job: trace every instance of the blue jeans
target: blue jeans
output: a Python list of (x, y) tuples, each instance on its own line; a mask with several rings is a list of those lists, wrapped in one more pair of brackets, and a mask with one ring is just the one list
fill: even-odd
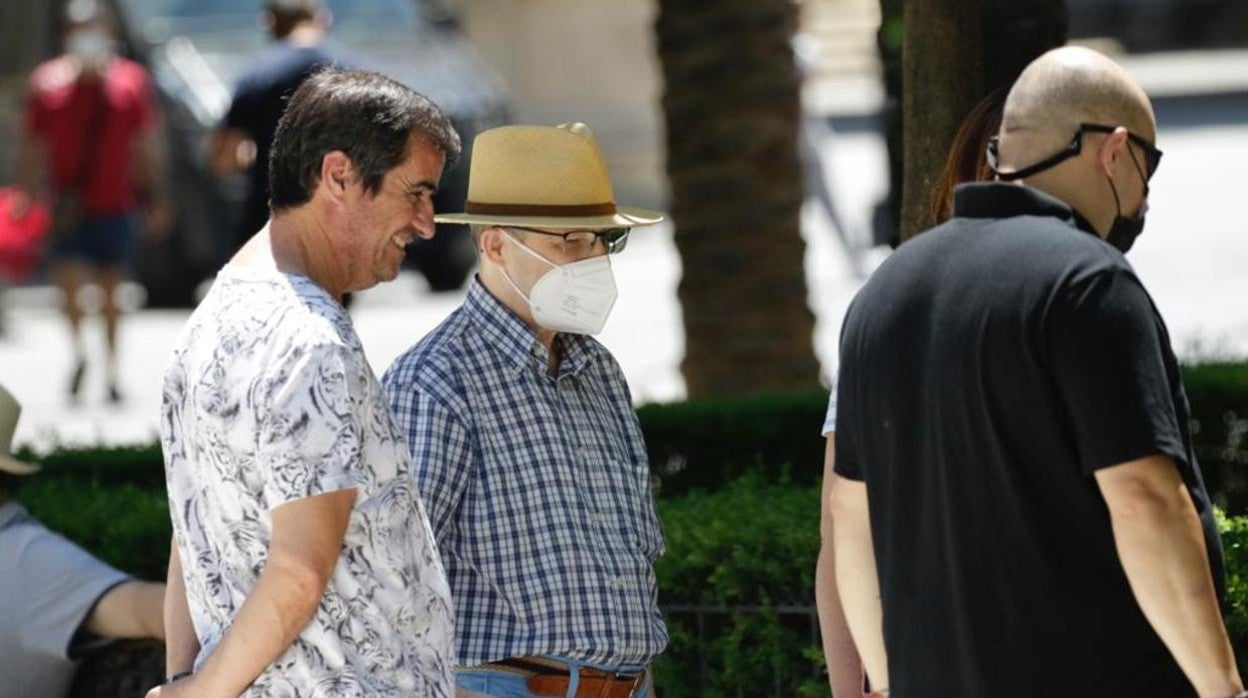
[[(471, 669), (457, 670), (456, 677), (458, 686), (465, 690), (477, 692), (493, 698), (540, 698), (535, 694), (529, 692), (526, 683), (527, 677), (496, 669), (475, 667)], [(575, 698), (577, 686), (577, 673), (581, 667), (625, 673), (640, 672), (641, 667), (610, 667), (559, 657), (554, 659), (567, 664), (572, 674), (568, 692), (565, 698)], [(646, 681), (637, 689), (634, 698), (651, 698), (651, 677), (647, 676)]]

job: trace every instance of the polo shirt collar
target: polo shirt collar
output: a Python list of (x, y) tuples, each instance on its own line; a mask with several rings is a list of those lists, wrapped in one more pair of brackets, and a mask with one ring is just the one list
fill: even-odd
[(1081, 215), (1066, 203), (1044, 192), (1028, 186), (1001, 182), (975, 182), (958, 185), (954, 192), (954, 216), (966, 218), (1007, 218), (1017, 216), (1041, 216), (1057, 218), (1071, 226), (1091, 234), (1097, 234), (1091, 224)]
[[(483, 285), (478, 277), (474, 276), (472, 280), (463, 306), (473, 324), (478, 327), (489, 344), (494, 347), (518, 368), (538, 367), (543, 373), (549, 364), (547, 351), (534, 330)], [(554, 340), (562, 353), (559, 371), (560, 376), (578, 373), (588, 365), (596, 353), (597, 343), (585, 336), (559, 332)]]

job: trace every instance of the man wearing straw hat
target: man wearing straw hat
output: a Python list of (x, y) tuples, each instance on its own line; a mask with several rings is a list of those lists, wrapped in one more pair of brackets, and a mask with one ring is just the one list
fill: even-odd
[(474, 144), (465, 212), (438, 216), (434, 220), (471, 225), (481, 265), (461, 308), (395, 362), (382, 380), (414, 457), (414, 472), (430, 517), (455, 598), (459, 687), (493, 696), (650, 696), (649, 664), (667, 645), (667, 632), (657, 605), (653, 562), (663, 551), (663, 538), (650, 489), (646, 450), (625, 379), (611, 353), (589, 336), (600, 331), (617, 296), (609, 256), (623, 249), (631, 228), (661, 222), (662, 214), (616, 206), (605, 161), (590, 130), (581, 123), (555, 127), (509, 126), (480, 133)]
[(66, 695), (82, 655), (116, 638), (164, 638), (162, 608), (165, 585), (134, 580), (95, 558), (71, 542), (45, 528), (18, 503), (8, 500), (10, 480), (36, 474), (40, 467), (14, 459), (10, 447), (21, 409), (15, 398), (0, 385), (0, 678), (0, 698), (53, 698)]

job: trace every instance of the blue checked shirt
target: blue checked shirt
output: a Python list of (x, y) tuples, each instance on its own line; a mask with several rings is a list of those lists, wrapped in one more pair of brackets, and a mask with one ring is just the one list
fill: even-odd
[(557, 377), (547, 375), (548, 355), (533, 331), (474, 279), (463, 306), (393, 364), (382, 380), (414, 457), (413, 468), (449, 578), (456, 615), (458, 662), (464, 667), (519, 656), (556, 655), (604, 665), (646, 665), (665, 649), (668, 637), (658, 606), (653, 562), (663, 551), (663, 538), (650, 489), (647, 453), (625, 380), (614, 358), (595, 339), (574, 335), (558, 334), (562, 357)]

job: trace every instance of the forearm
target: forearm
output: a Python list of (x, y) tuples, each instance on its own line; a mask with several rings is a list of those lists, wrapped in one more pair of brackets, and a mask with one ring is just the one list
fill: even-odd
[(838, 479), (834, 472), (835, 454), (835, 436), (829, 433), (826, 440), (824, 471), (820, 503), (820, 522), (821, 544), (815, 571), (815, 595), (825, 659), (832, 693), (840, 698), (858, 698), (862, 695), (863, 679), (862, 663), (850, 633), (838, 593), (834, 551), (834, 522), (831, 507), (831, 494)]
[(33, 196), (37, 195), (42, 192), (44, 164), (42, 146), (30, 135), (20, 140), (16, 163), (15, 186)]
[(862, 663), (852, 638), (839, 597), (835, 577), (834, 555), (829, 541), (819, 553), (816, 570), (816, 601), (824, 653), (833, 695), (853, 698), (862, 695), (863, 679)]
[(166, 635), (166, 675), (172, 677), (192, 670), (200, 649), (200, 644), (191, 619), (180, 561), (180, 555), (175, 541), (171, 545), (171, 550), (163, 615)]
[(158, 205), (168, 200), (165, 185), (165, 160), (162, 143), (156, 130), (140, 138), (136, 145), (134, 164), (134, 180), (138, 197), (145, 206)]
[(325, 580), (296, 565), (288, 565), (271, 558), (221, 642), (206, 660), (200, 670), (200, 677), (205, 696), (237, 696), (286, 650), (311, 619), (324, 592)]
[(92, 634), (101, 637), (125, 639), (150, 638), (163, 640), (165, 635), (161, 616), (165, 591), (163, 584), (138, 581), (128, 581), (114, 587), (99, 600), (85, 623), (86, 630)]
[(1112, 514), (1113, 530), (1119, 556), (1134, 594), (1143, 612), (1202, 698), (1229, 696), (1243, 688), (1220, 613), (1200, 522), (1186, 490), (1179, 490), (1168, 500), (1156, 500), (1131, 511)]
[(223, 178), (245, 171), (254, 162), (256, 146), (245, 134), (236, 128), (221, 128), (213, 134), (209, 149), (208, 168), (217, 176)]
[(889, 682), (887, 655), (883, 634), (881, 597), (866, 500), (866, 490), (864, 484), (841, 479), (833, 488), (832, 496), (836, 577), (838, 592), (848, 627), (873, 687), (886, 688)]

